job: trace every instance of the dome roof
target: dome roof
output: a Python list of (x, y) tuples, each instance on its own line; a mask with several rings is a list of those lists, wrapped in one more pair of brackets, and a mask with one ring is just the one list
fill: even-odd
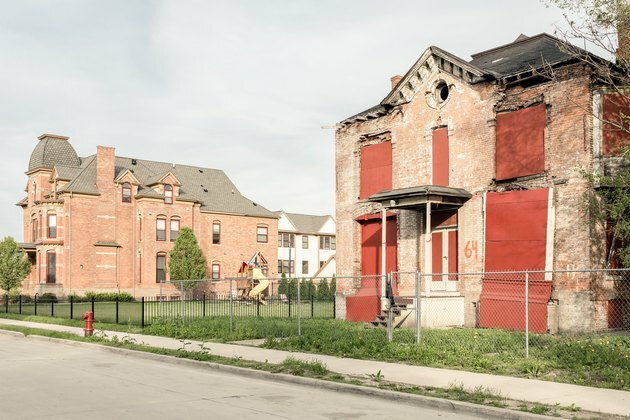
[(71, 166), (76, 167), (80, 166), (80, 159), (74, 149), (68, 141), (68, 137), (46, 134), (39, 136), (39, 142), (32, 152), (29, 163), (28, 172), (40, 168), (46, 168), (51, 169), (56, 165)]

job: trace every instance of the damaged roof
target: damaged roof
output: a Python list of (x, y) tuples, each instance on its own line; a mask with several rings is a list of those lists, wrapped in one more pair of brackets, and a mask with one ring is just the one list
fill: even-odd
[(427, 76), (436, 67), (441, 71), (449, 73), (471, 84), (496, 80), (503, 82), (509, 81), (508, 77), (547, 66), (554, 66), (575, 61), (575, 55), (589, 55), (596, 60), (607, 61), (573, 45), (567, 47), (563, 41), (548, 34), (543, 33), (530, 37), (522, 34), (513, 42), (471, 55), (472, 61), (464, 60), (446, 51), (434, 46), (427, 48), (420, 57), (396, 85), (388, 93), (380, 104), (345, 119), (340, 123), (345, 125), (377, 118), (387, 114), (395, 106), (409, 101), (413, 94), (413, 89), (424, 81)]

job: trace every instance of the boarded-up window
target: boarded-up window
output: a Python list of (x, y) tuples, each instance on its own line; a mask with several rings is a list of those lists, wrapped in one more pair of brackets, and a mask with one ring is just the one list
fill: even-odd
[(486, 271), (541, 270), (545, 269), (546, 253), (546, 241), (548, 206), (548, 189), (539, 189), (526, 191), (512, 191), (501, 193), (488, 193), (486, 207), (486, 250), (485, 267)]
[(544, 169), (544, 130), (546, 123), (546, 109), (544, 104), (512, 112), (498, 114), (496, 118), (496, 180), (502, 180), (542, 173)]
[(602, 103), (602, 151), (603, 155), (617, 155), (623, 146), (630, 146), (630, 96), (617, 94), (608, 94), (603, 96)]
[(433, 131), (432, 136), (432, 184), (438, 186), (449, 186), (449, 145), (448, 128), (441, 128)]
[(366, 198), (376, 193), (387, 190), (391, 190), (392, 186), (392, 153), (391, 142), (389, 141), (367, 146), (361, 148), (360, 175), (360, 198)]

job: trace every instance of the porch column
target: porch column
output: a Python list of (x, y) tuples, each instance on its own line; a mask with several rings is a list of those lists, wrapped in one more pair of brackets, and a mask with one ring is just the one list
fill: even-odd
[(425, 254), (424, 269), (426, 290), (427, 294), (430, 294), (432, 282), (433, 278), (429, 275), (432, 274), (432, 246), (431, 223), (431, 203), (427, 201), (425, 211)]

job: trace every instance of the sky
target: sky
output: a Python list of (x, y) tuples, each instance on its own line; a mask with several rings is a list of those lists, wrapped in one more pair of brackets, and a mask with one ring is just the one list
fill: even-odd
[(391, 75), (404, 74), (428, 46), (436, 45), (468, 61), (471, 54), (513, 41), (520, 34), (554, 33), (555, 25), (564, 25), (561, 11), (536, 0), (433, 1), (311, 0), (220, 1), (66, 0), (0, 0), (0, 139), (2, 143), (0, 189), (1, 236), (10, 235), (22, 242), (22, 211), (15, 204), (25, 196), (27, 163), (41, 133), (66, 135), (80, 157), (95, 154), (97, 145), (113, 146), (120, 156), (223, 169), (244, 196), (271, 210), (335, 215), (334, 124), (379, 103), (389, 92)]

